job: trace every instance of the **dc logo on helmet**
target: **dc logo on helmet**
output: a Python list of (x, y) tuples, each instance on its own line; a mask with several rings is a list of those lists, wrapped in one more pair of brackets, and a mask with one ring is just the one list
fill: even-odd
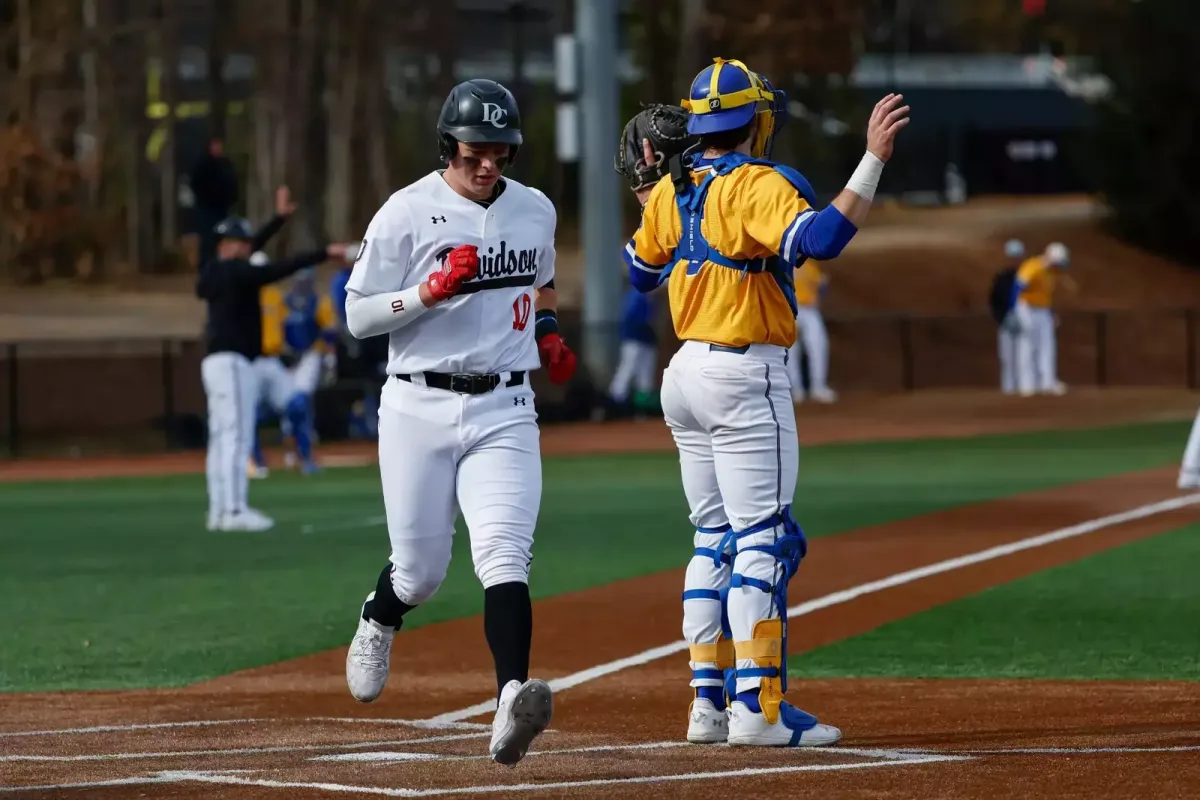
[(718, 97), (713, 97), (708, 100), (709, 110), (716, 110), (721, 108), (721, 99)]
[(504, 128), (507, 124), (507, 110), (498, 104), (486, 102), (482, 104), (483, 108), (483, 122), (488, 123), (497, 128)]

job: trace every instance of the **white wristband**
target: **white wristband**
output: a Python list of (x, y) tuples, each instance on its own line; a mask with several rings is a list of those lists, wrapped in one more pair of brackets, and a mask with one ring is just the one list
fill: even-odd
[(873, 199), (885, 163), (873, 154), (867, 150), (845, 187), (869, 202)]
[(348, 289), (346, 305), (347, 326), (353, 336), (360, 339), (389, 332), (407, 325), (429, 309), (422, 301), (420, 295), (420, 285), (400, 291), (367, 296), (360, 295)]

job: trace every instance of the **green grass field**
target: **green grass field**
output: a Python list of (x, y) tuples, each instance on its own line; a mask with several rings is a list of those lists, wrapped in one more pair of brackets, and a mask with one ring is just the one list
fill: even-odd
[[(0, 485), (0, 605), (9, 624), (0, 627), (0, 691), (176, 686), (345, 644), (353, 631), (355, 611), (388, 555), (376, 469), (331, 470), (310, 480), (282, 474), (252, 485), (253, 503), (276, 516), (279, 526), (268, 534), (217, 534), (205, 532), (203, 476)], [(831, 446), (802, 450), (796, 514), (810, 536), (821, 536), (1036, 489), (1176, 462), (1187, 431), (1184, 424), (1165, 423), (1109, 429), (952, 440)], [(674, 455), (548, 459), (532, 584), (537, 598), (682, 566), (690, 556), (691, 535)], [(482, 602), (461, 528), (449, 577), (436, 598), (409, 617), (411, 626), (478, 613)]]
[(1196, 565), (1200, 563), (1200, 526), (1190, 526), (1033, 575), (790, 659), (788, 672), (795, 677), (841, 677), (1046, 678), (1200, 680), (1200, 650), (1197, 646), (1197, 631), (1200, 624), (1200, 581), (1196, 577)]

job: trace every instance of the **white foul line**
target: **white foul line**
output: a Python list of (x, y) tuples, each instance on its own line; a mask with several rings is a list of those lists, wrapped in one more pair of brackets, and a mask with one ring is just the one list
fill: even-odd
[(890, 767), (971, 760), (969, 756), (929, 755), (896, 760), (867, 761), (850, 763), (797, 765), (777, 767), (747, 768), (719, 771), (559, 782), (418, 789), (375, 787), (329, 783), (292, 782), (241, 777), (236, 775), (186, 771), (160, 773), (159, 778), (169, 782), (197, 782), (229, 785), (289, 789), (312, 789), (332, 792), (412, 798), (462, 794), (484, 794), (529, 792), (547, 790), (564, 790), (591, 787), (739, 778), (766, 775), (806, 772), (827, 772), (882, 767)]
[(69, 735), (161, 729), (249, 724), (265, 722), (271, 722), (276, 720), (248, 718), (250, 719), (208, 720), (137, 724), (119, 724), (66, 729), (0, 732), (0, 738)]
[[(789, 618), (800, 616), (929, 577), (1095, 532), (1102, 529), (1164, 513), (1200, 503), (1200, 494), (1192, 494), (1141, 506), (1127, 511), (1102, 517), (1047, 533), (1019, 540), (899, 573), (801, 603), (788, 609)], [(561, 691), (629, 668), (643, 665), (688, 650), (687, 641), (678, 641), (549, 681), (552, 690)], [(490, 700), (430, 718), (426, 722), (436, 726), (467, 720), (495, 710), (495, 700)]]
[(394, 746), (446, 742), (491, 737), (491, 732), (473, 732), (420, 738), (317, 745), (274, 746), (221, 749), (202, 749), (154, 752), (128, 752), (68, 755), (0, 755), (0, 762), (79, 762), (221, 756), (276, 754), (316, 752), (331, 750), (358, 750), (381, 746)]

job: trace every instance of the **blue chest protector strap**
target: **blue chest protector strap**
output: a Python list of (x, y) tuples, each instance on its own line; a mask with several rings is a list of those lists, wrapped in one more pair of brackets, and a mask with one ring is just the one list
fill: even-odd
[(690, 172), (677, 162), (671, 164), (671, 172), (681, 224), (681, 235), (670, 262), (661, 274), (660, 283), (665, 282), (676, 265), (685, 260), (687, 273), (694, 276), (706, 261), (746, 273), (768, 272), (774, 278), (785, 296), (793, 314), (798, 311), (791, 265), (786, 264), (777, 256), (749, 259), (731, 258), (715, 249), (704, 236), (701, 225), (708, 191), (715, 177), (727, 175), (742, 165), (758, 165), (770, 167), (787, 179), (810, 205), (814, 205), (814, 194), (810, 184), (797, 171), (764, 159), (758, 159), (739, 153), (729, 153), (712, 161), (709, 170), (698, 186), (692, 182)]

